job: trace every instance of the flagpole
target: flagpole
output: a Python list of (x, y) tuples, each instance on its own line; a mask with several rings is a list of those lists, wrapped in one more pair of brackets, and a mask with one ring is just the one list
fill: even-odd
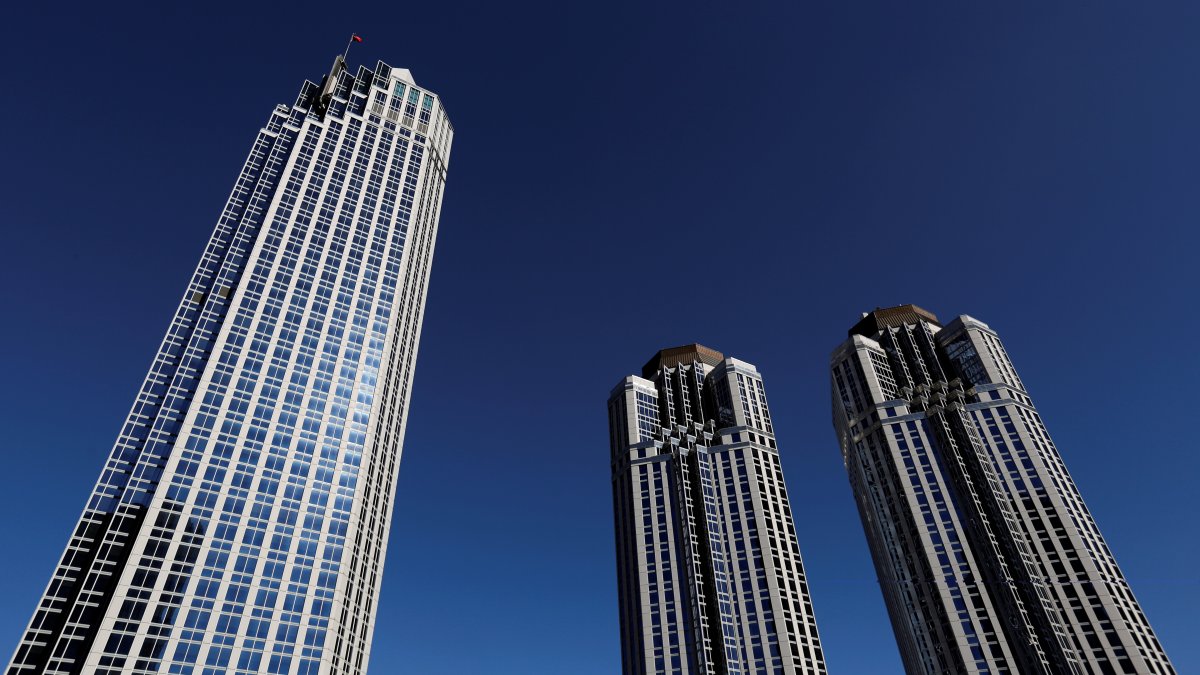
[(348, 57), (348, 51), (351, 45), (355, 42), (356, 34), (353, 32), (347, 44), (343, 54), (343, 61), (345, 62)]

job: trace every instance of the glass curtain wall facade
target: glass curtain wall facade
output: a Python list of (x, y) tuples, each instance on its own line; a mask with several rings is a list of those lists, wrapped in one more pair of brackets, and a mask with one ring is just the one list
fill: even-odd
[(431, 262), (453, 131), (436, 95), (417, 86), (408, 71), (383, 64), (350, 72), (340, 56), (322, 83), (305, 82), (294, 105), (278, 105), (256, 139), (95, 488), (7, 669), (8, 675), (42, 673), (318, 674), (366, 671)]
[(1173, 675), (1175, 671), (1095, 524), (997, 334), (981, 321), (963, 315), (943, 327), (934, 315), (918, 307), (908, 305), (867, 313), (831, 357), (834, 425), (907, 673), (1114, 674)]
[(825, 674), (826, 669), (762, 380), (755, 367), (698, 344), (660, 351), (637, 376), (626, 377), (613, 390), (608, 401), (623, 669), (627, 675), (672, 674), (684, 675)]

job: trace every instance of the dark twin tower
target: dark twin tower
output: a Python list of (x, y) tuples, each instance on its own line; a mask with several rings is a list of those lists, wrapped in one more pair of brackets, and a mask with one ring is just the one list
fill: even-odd
[(903, 659), (909, 673), (1063, 673), (1101, 675), (1128, 673), (1168, 675), (1175, 672), (1096, 526), (997, 334), (983, 323), (964, 314), (943, 327), (935, 316), (913, 305), (867, 313), (831, 358), (835, 427)]
[(697, 344), (661, 351), (644, 366), (641, 376), (628, 376), (610, 393), (609, 412), (624, 672), (632, 674), (664, 673), (743, 674), (769, 672), (818, 674), (826, 671), (762, 379), (754, 366)]

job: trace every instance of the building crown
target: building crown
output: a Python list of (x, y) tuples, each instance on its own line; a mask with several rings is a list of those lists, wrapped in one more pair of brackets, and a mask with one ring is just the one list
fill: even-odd
[(725, 357), (722, 353), (697, 343), (660, 350), (643, 366), (642, 376), (647, 379), (653, 379), (655, 375), (663, 369), (679, 365), (681, 363), (689, 364), (698, 361), (715, 367), (724, 361)]
[(941, 324), (935, 314), (913, 304), (907, 304), (886, 308), (877, 308), (873, 311), (864, 313), (862, 319), (853, 326), (848, 332), (849, 336), (859, 335), (867, 337), (874, 337), (886, 328), (908, 324), (914, 324), (925, 321), (941, 328)]

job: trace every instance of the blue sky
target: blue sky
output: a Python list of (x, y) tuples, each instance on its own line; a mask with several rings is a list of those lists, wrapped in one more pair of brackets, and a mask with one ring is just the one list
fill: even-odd
[(1200, 149), (1200, 7), (1193, 3), (966, 3), (772, 3), (602, 4), (311, 3), (163, 5), (21, 3), (8, 9), (2, 30), (7, 100), (0, 113), (0, 209), (4, 382), (0, 389), (1, 541), (9, 542), (0, 577), (0, 637), (14, 647), (83, 504), (256, 131), (276, 103), (291, 103), (303, 79), (319, 79), (352, 30), (365, 36), (350, 61), (387, 60), (442, 96), (456, 130), (372, 660), (373, 673), (609, 674), (620, 670), (605, 403), (610, 388), (659, 348), (698, 341), (755, 364), (763, 371), (829, 666), (835, 673), (899, 673), (899, 660), (830, 423), (827, 357), (862, 310), (914, 301), (947, 318), (967, 312), (998, 329), (1124, 571), (1180, 673), (1200, 670), (1197, 557), (1193, 383), (1200, 377), (1200, 359), (1185, 344), (1200, 330), (1196, 308)]

